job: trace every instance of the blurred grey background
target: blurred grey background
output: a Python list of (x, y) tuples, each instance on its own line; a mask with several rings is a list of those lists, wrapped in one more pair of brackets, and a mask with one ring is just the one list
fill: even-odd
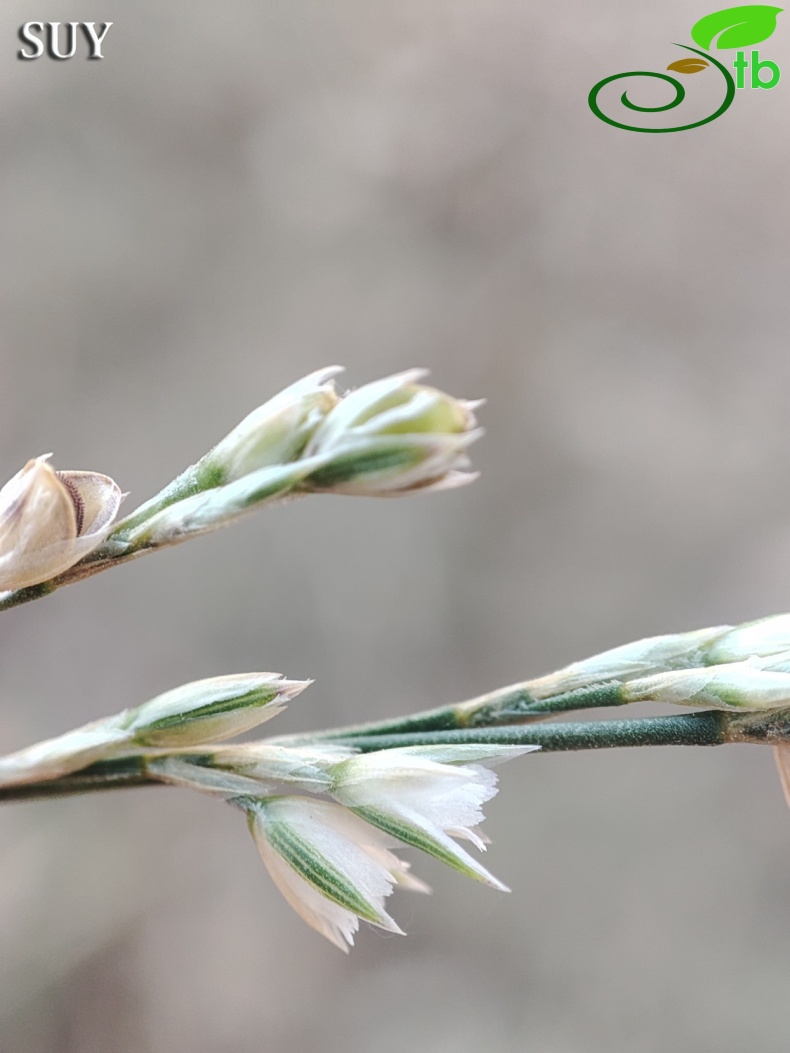
[[(644, 635), (749, 619), (790, 607), (790, 417), (787, 88), (741, 92), (725, 117), (697, 131), (652, 137), (613, 130), (590, 115), (585, 94), (602, 76), (628, 69), (662, 69), (708, 6), (614, 0), (561, 6), (505, 0), (300, 0), (48, 3), (3, 5), (1, 81), (0, 468), (7, 479), (31, 456), (53, 450), (56, 466), (107, 471), (140, 502), (198, 456), (257, 404), (306, 371), (339, 361), (351, 386), (412, 365), (427, 365), (437, 386), (489, 401), (481, 416), (488, 433), (473, 455), (483, 477), (467, 490), (392, 502), (319, 497), (253, 516), (234, 528), (81, 584), (4, 616), (0, 646), (0, 749), (12, 750), (204, 675), (263, 668), (317, 681), (277, 722), (277, 733), (416, 710), (472, 696)], [(0, 1047), (4, 1053), (318, 1053), (324, 1050), (527, 1053), (786, 1050), (790, 939), (790, 821), (767, 750), (747, 747), (533, 756), (502, 770), (502, 795), (489, 807), (490, 867), (515, 890), (502, 897), (424, 859), (414, 863), (436, 889), (432, 899), (397, 894), (391, 910), (410, 934), (400, 939), (365, 930), (348, 959), (301, 924), (270, 883), (239, 816), (199, 795), (162, 789), (7, 807), (0, 816)], [(30, 18), (112, 21), (101, 62), (17, 61), (17, 27)], [(787, 17), (760, 53), (789, 64)]]

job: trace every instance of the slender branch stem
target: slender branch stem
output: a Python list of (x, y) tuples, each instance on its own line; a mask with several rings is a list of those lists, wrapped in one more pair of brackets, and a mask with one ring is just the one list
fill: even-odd
[[(119, 522), (105, 541), (95, 550), (78, 563), (56, 577), (39, 584), (0, 594), (0, 613), (50, 594), (60, 588), (84, 580), (101, 572), (190, 539), (203, 531), (186, 532), (175, 535), (164, 542), (136, 541), (131, 543), (126, 539), (130, 529), (192, 492), (187, 488), (182, 490), (177, 487), (183, 477), (179, 476), (174, 483), (129, 516)], [(288, 494), (276, 492), (257, 499), (257, 504), (263, 504), (267, 496), (272, 501), (283, 498)], [(229, 515), (227, 523), (217, 523), (211, 530), (230, 524), (233, 518)], [(250, 501), (250, 511), (254, 502)], [(242, 513), (237, 511), (235, 517)]]
[(478, 729), (529, 723), (544, 720), (551, 714), (593, 708), (622, 706), (629, 701), (623, 697), (621, 682), (612, 681), (603, 682), (544, 698), (535, 698), (531, 691), (534, 681), (526, 681), (520, 684), (508, 686), (470, 700), (399, 718), (393, 718), (294, 736), (280, 736), (272, 740), (282, 745), (322, 742), (338, 742), (372, 736), (412, 734), (467, 729)]
[(58, 576), (42, 583), (11, 591), (0, 593), (0, 612), (22, 605), (47, 595), (62, 587), (76, 583), (103, 571), (127, 562), (149, 552), (158, 550), (153, 547), (147, 548), (139, 548), (107, 554), (106, 541), (101, 547), (81, 561)]
[(44, 596), (55, 590), (56, 586), (51, 580), (43, 583), (23, 588), (0, 593), (0, 611), (8, 610)]
[(25, 801), (44, 798), (78, 795), (100, 791), (162, 784), (155, 781), (147, 771), (143, 756), (100, 762), (73, 773), (55, 779), (16, 785), (0, 787), (0, 802)]
[(337, 742), (354, 747), (364, 752), (407, 746), (470, 743), (483, 743), (507, 745), (539, 744), (544, 751), (568, 751), (624, 747), (675, 745), (710, 746), (728, 743), (729, 714), (715, 710), (685, 715), (608, 721), (528, 725), (391, 735), (348, 735)]
[[(346, 735), (337, 741), (365, 752), (417, 745), (447, 745), (461, 743), (494, 743), (504, 745), (540, 745), (545, 752), (662, 745), (713, 746), (731, 741), (729, 726), (733, 717), (717, 710), (683, 715), (611, 721), (529, 725), (382, 735)], [(21, 801), (151, 785), (163, 785), (147, 769), (146, 755), (100, 762), (57, 779), (0, 788), (0, 802)]]

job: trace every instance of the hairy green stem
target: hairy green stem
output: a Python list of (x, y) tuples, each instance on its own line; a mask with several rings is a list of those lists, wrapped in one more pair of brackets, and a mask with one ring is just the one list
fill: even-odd
[(530, 691), (533, 681), (527, 681), (522, 684), (512, 685), (461, 703), (440, 707), (404, 717), (366, 723), (293, 736), (279, 736), (272, 740), (282, 745), (321, 742), (336, 742), (384, 735), (388, 736), (468, 729), (472, 730), (541, 721), (551, 714), (593, 708), (621, 706), (629, 702), (623, 696), (622, 683), (614, 681), (604, 682), (544, 698), (535, 698)]
[(685, 715), (622, 720), (465, 729), (407, 734), (347, 736), (337, 739), (338, 743), (355, 747), (363, 752), (409, 746), (469, 743), (483, 743), (505, 745), (540, 745), (544, 751), (568, 751), (624, 747), (675, 745), (710, 746), (727, 743), (730, 715), (716, 710)]
[(43, 583), (23, 588), (5, 592), (0, 595), (0, 611), (7, 610), (42, 597), (54, 591), (58, 586), (51, 580)]
[[(497, 727), (484, 729), (473, 728), (400, 734), (356, 735), (347, 733), (337, 742), (368, 752), (405, 746), (469, 743), (484, 743), (504, 745), (540, 745), (544, 751), (568, 751), (609, 748), (668, 745), (711, 746), (733, 741), (730, 732), (731, 715), (723, 712), (708, 711), (699, 713), (625, 720)], [(158, 784), (156, 777), (147, 771), (146, 756), (140, 756), (100, 762), (56, 779), (0, 788), (0, 802), (20, 801)]]

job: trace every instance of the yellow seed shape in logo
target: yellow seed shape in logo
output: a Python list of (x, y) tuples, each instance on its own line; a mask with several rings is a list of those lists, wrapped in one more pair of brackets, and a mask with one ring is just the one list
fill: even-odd
[(687, 57), (677, 60), (666, 67), (669, 70), (684, 74), (691, 74), (699, 72), (709, 66), (708, 62), (700, 58)]

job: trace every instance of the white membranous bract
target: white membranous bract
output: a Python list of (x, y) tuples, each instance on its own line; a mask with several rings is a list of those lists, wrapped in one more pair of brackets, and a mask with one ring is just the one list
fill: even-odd
[(0, 491), (0, 590), (16, 590), (35, 585), (62, 574), (98, 547), (109, 532), (123, 496), (117, 484), (105, 474), (81, 471), (57, 472), (48, 464), (48, 455), (31, 459)]

